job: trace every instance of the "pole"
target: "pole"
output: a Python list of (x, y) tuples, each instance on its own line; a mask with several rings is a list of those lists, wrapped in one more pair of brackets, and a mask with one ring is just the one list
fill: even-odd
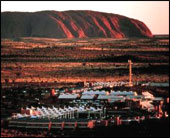
[(134, 85), (132, 83), (132, 61), (130, 60), (128, 60), (129, 66), (129, 86), (130, 86)]

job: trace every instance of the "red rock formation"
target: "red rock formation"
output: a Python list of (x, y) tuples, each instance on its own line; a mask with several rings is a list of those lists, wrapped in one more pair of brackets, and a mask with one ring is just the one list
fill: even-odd
[(130, 37), (152, 37), (152, 34), (145, 24), (140, 21), (123, 16), (118, 15), (114, 14), (98, 12), (90, 11), (66, 11), (62, 12), (52, 11), (44, 11), (40, 12), (29, 13), (15, 12), (1, 12), (1, 37), (4, 38), (27, 37), (42, 37), (65, 38), (77, 38), (100, 37), (121, 38)]

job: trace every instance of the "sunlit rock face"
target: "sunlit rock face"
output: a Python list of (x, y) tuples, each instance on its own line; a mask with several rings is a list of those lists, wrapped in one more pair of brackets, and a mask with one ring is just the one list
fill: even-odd
[(119, 38), (140, 37), (152, 37), (152, 33), (144, 23), (138, 20), (133, 19), (123, 16), (115, 14), (98, 12), (90, 11), (66, 11), (62, 12), (54, 11), (43, 11), (39, 12), (30, 13), (20, 12), (5, 12), (1, 13), (1, 38), (5, 38), (28, 37), (42, 37), (65, 38), (79, 38), (100, 37)]

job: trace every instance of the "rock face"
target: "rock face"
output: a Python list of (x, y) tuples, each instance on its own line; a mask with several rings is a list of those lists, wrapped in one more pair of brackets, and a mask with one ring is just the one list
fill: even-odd
[(28, 37), (41, 37), (64, 38), (77, 38), (100, 37), (119, 38), (140, 37), (152, 37), (152, 33), (144, 23), (140, 21), (122, 16), (114, 14), (98, 12), (90, 11), (66, 11), (62, 12), (52, 11), (43, 11), (39, 12), (30, 13), (24, 12), (1, 12), (1, 38), (5, 38)]

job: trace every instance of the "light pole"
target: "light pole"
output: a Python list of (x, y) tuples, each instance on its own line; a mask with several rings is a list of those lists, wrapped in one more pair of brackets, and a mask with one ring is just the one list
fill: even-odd
[(132, 81), (132, 61), (130, 60), (128, 60), (129, 66), (129, 87), (132, 87), (133, 86)]

